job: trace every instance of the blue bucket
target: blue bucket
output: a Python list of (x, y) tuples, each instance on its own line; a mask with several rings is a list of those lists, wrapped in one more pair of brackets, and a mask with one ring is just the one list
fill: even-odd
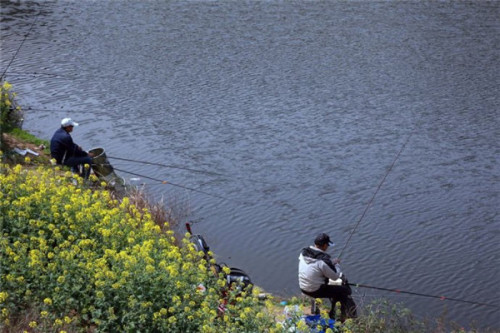
[[(327, 328), (335, 329), (334, 328), (335, 320), (331, 319), (325, 320), (327, 319), (322, 318), (321, 315), (310, 315), (304, 317), (306, 323), (311, 329), (310, 333), (324, 333)], [(322, 328), (321, 330), (318, 330), (318, 326)]]

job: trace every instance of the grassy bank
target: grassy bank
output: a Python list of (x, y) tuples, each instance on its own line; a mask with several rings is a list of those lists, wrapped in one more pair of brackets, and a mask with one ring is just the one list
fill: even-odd
[[(240, 296), (226, 287), (224, 272), (218, 275), (210, 271), (209, 264), (187, 239), (183, 239), (183, 245), (178, 247), (166, 220), (162, 229), (152, 218), (148, 210), (140, 210), (126, 197), (119, 201), (107, 190), (87, 186), (79, 177), (67, 172), (60, 174), (58, 168), (39, 167), (32, 169), (17, 165), (13, 167), (4, 165), (0, 178), (2, 191), (0, 209), (2, 220), (2, 237), (0, 245), (2, 273), (1, 314), (4, 325), (20, 322), (22, 312), (31, 311), (36, 319), (27, 324), (41, 332), (65, 330), (77, 331), (82, 328), (105, 332), (138, 331), (190, 332), (255, 331), (261, 327), (269, 327), (270, 318), (263, 315), (257, 298), (249, 294)], [(220, 316), (217, 310), (223, 302), (228, 302), (227, 315)]]

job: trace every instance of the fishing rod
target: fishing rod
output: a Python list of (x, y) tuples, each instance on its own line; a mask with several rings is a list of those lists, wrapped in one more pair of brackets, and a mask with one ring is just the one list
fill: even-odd
[(30, 34), (33, 28), (39, 17), (42, 12), (40, 8), (40, 10), (39, 12), (35, 17), (28, 31), (24, 36), (24, 37), (19, 46), (14, 54), (14, 55), (6, 67), (4, 71), (0, 77), (0, 80), (3, 80), (9, 68), (17, 56), (19, 52), (27, 38)]
[(23, 72), (9, 71), (9, 75), (20, 76), (47, 76), (51, 77), (67, 79), (71, 79), (73, 80), (77, 78), (77, 76), (72, 76), (57, 74), (53, 73), (33, 72)]
[(115, 170), (123, 172), (140, 177), (160, 182), (160, 183), (165, 184), (171, 185), (177, 187), (196, 192), (204, 194), (210, 196), (230, 201), (237, 201), (226, 197), (215, 194), (210, 193), (200, 190), (182, 185), (174, 183), (164, 180), (156, 178), (143, 175), (125, 170), (116, 168), (114, 168)]
[(72, 110), (62, 109), (62, 106), (60, 109), (54, 108), (46, 108), (27, 106), (26, 108), (26, 106), (22, 108), (25, 111), (48, 112), (52, 112), (50, 113), (56, 112), (65, 113), (63, 114), (79, 113), (83, 113), (86, 111), (73, 109)]
[(354, 283), (348, 283), (349, 286), (364, 288), (386, 291), (402, 294), (407, 294), (411, 295), (438, 299), (442, 300), (446, 300), (465, 303), (483, 306), (491, 307), (500, 308), (500, 305), (493, 304), (489, 303), (476, 302), (468, 300), (448, 297), (421, 293), (396, 289), (387, 288), (368, 285), (364, 284)]
[(73, 111), (61, 109), (51, 109), (39, 108), (27, 107), (23, 107), (23, 110), (26, 111), (46, 112), (52, 112), (50, 113), (57, 112), (61, 112), (65, 114), (72, 113), (81, 113), (84, 111), (76, 111), (78, 110)]
[[(107, 156), (108, 158), (125, 161), (148, 165), (161, 166), (161, 167), (172, 168), (180, 169), (198, 173), (202, 173), (210, 175), (223, 177), (226, 179), (230, 178), (230, 176), (215, 172), (203, 170), (194, 169), (180, 166), (176, 165), (171, 165), (153, 162), (123, 158), (121, 157)], [(234, 178), (242, 180), (250, 181), (256, 183), (271, 185), (275, 185), (290, 186), (290, 183), (268, 182), (261, 181), (253, 179), (249, 179), (240, 177), (234, 177)]]
[(130, 159), (111, 156), (106, 156), (109, 158), (124, 161), (139, 163), (148, 165), (152, 165), (170, 168), (174, 168), (179, 169), (190, 171), (198, 173), (202, 173), (217, 176), (225, 176), (221, 174), (214, 172), (203, 170), (193, 169), (176, 165), (171, 165), (153, 162), (143, 161)]
[[(500, 305), (472, 301), (468, 300), (437, 295), (427, 294), (410, 291), (380, 287), (357, 283), (348, 283), (349, 286), (385, 291), (416, 296), (425, 297), (458, 302), (471, 304), (481, 306), (500, 308)], [(415, 126), (411, 133), (410, 133), (395, 157), (375, 191), (365, 208), (362, 214), (349, 236), (344, 246), (339, 254), (339, 259), (349, 243), (355, 231), (360, 224), (381, 188), (405, 148), (418, 127), (419, 126)]]
[(365, 208), (361, 216), (357, 222), (355, 226), (351, 232), (344, 246), (340, 252), (338, 258), (340, 258), (343, 252), (349, 243), (354, 233), (366, 215), (369, 208), (372, 204), (376, 196), (380, 190), (386, 179), (392, 170), (395, 164), (404, 150), (410, 139), (415, 132), (418, 126), (416, 126), (409, 135), (396, 155), (390, 166), (384, 175), (381, 181), (377, 187), (375, 191)]

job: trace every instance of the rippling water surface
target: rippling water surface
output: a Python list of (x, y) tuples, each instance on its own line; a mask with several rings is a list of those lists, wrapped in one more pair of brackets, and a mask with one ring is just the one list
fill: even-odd
[[(500, 294), (499, 155), (499, 108), (500, 6), (498, 2), (290, 2), (272, 1), (246, 2), (112, 1), (1, 1), (1, 65), (26, 111), (24, 128), (48, 140), (62, 117), (71, 116), (82, 124), (73, 133), (76, 142), (87, 148), (105, 147), (107, 155), (210, 171), (206, 174), (110, 159), (115, 168), (170, 181), (205, 193), (192, 191), (142, 178), (151, 195), (176, 204), (181, 222), (195, 221), (194, 231), (203, 234), (220, 261), (247, 270), (254, 282), (271, 292), (283, 295), (297, 295), (297, 256), (302, 247), (309, 245), (317, 232), (328, 232), (338, 245), (333, 249), (339, 253), (404, 143), (409, 140), (342, 254), (344, 269), (352, 282), (498, 304)], [(493, 308), (356, 289), (357, 302), (363, 303), (380, 296), (403, 302), (420, 316), (432, 316), (447, 311), (449, 317), (464, 324), (476, 319), (480, 326), (498, 327), (499, 312)], [(120, 172), (127, 179), (138, 177)]]

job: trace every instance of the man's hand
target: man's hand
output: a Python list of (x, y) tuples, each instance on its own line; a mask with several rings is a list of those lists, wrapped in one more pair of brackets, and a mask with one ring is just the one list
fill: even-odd
[(347, 285), (348, 283), (347, 277), (343, 274), (342, 273), (340, 277), (342, 281), (343, 286), (344, 285)]
[(341, 261), (340, 258), (336, 258), (332, 259), (332, 263), (335, 264), (333, 265), (340, 264)]

